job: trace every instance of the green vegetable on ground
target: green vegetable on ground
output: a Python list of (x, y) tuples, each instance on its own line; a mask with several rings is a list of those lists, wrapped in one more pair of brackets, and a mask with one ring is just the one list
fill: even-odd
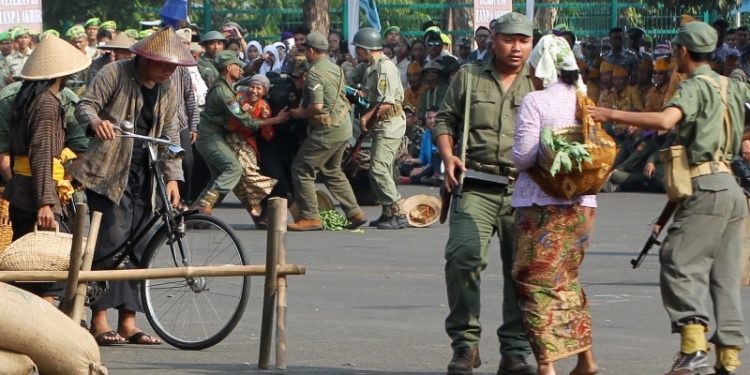
[(344, 230), (348, 222), (347, 218), (340, 214), (334, 210), (325, 210), (320, 212), (321, 219), (321, 223), (324, 230), (329, 231), (339, 231)]

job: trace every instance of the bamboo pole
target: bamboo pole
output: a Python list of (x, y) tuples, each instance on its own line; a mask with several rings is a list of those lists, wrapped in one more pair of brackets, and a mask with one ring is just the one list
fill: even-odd
[[(98, 235), (100, 228), (102, 213), (95, 210), (92, 215), (87, 242), (83, 256), (81, 268), (82, 271), (90, 271), (92, 266), (96, 244), (98, 239)], [(88, 288), (87, 282), (79, 282), (73, 302), (71, 318), (77, 321), (78, 317), (82, 317), (85, 321), (84, 310), (85, 300)]]
[[(278, 280), (278, 290), (276, 312), (276, 369), (287, 370), (286, 357), (286, 322), (287, 300), (287, 277), (284, 275), (279, 275)], [(279, 214), (280, 218), (280, 240), (278, 244), (278, 266), (283, 267), (286, 263), (286, 249), (285, 240), (287, 224), (287, 203), (286, 199), (281, 199)]]
[[(79, 282), (96, 281), (112, 281), (158, 279), (200, 277), (249, 276), (262, 276), (266, 274), (266, 265), (219, 265), (213, 266), (159, 268), (141, 269), (82, 271), (79, 274)], [(68, 271), (0, 271), (0, 282), (46, 282), (67, 280)], [(283, 267), (276, 267), (276, 273), (284, 275), (303, 275), (307, 272), (304, 265), (289, 264)]]
[(267, 243), (266, 268), (272, 271), (265, 274), (265, 281), (260, 341), (260, 347), (258, 365), (258, 369), (268, 369), (270, 360), (271, 351), (274, 314), (274, 305), (276, 300), (277, 290), (277, 277), (276, 266), (278, 263), (278, 248), (282, 238), (281, 234), (282, 228), (280, 228), (282, 222), (281, 215), (283, 208), (281, 203), (282, 199), (277, 197), (269, 199), (267, 208), (269, 211), (269, 223), (267, 231)]
[(65, 291), (64, 295), (63, 304), (60, 309), (66, 315), (75, 320), (73, 313), (73, 303), (79, 281), (78, 280), (82, 261), (84, 242), (84, 228), (87, 209), (87, 205), (83, 203), (75, 204), (76, 213), (72, 233), (72, 244), (69, 261), (69, 268)]

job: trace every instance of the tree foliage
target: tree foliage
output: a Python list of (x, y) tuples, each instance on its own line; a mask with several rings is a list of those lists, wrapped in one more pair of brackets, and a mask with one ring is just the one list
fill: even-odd
[(163, 2), (162, 0), (140, 0), (124, 1), (102, 0), (78, 0), (74, 1), (44, 1), (43, 6), (43, 21), (45, 29), (53, 28), (63, 32), (72, 25), (83, 22), (92, 17), (98, 17), (103, 20), (115, 20), (118, 24), (118, 29), (139, 28), (139, 21), (158, 19), (158, 10)]

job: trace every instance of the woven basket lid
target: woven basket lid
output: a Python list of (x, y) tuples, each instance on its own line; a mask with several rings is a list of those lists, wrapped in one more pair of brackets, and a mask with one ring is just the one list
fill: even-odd
[(91, 64), (91, 60), (86, 55), (69, 43), (53, 35), (49, 35), (43, 39), (34, 50), (23, 67), (21, 74), (21, 78), (28, 80), (46, 80), (66, 76), (84, 70)]
[(129, 48), (130, 50), (137, 55), (151, 60), (184, 66), (192, 66), (196, 65), (196, 61), (190, 53), (188, 49), (183, 46), (182, 40), (171, 27), (166, 27), (146, 37)]
[(135, 44), (135, 40), (123, 33), (118, 33), (115, 37), (104, 45), (97, 47), (100, 49), (110, 50), (119, 49), (129, 49)]
[(439, 218), (441, 209), (441, 200), (437, 196), (421, 194), (412, 196), (404, 200), (402, 204), (402, 211), (406, 214), (409, 224), (413, 227), (420, 228), (429, 226), (437, 222)]

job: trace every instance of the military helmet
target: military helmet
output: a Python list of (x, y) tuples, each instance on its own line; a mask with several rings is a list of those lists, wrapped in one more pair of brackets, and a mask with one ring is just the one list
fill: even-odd
[(374, 28), (368, 27), (359, 30), (354, 36), (352, 45), (363, 48), (367, 50), (381, 50), (383, 47), (383, 41), (381, 35)]
[(202, 44), (207, 42), (216, 40), (225, 41), (225, 37), (220, 32), (216, 31), (210, 31), (203, 35), (204, 36), (200, 39), (200, 43)]

